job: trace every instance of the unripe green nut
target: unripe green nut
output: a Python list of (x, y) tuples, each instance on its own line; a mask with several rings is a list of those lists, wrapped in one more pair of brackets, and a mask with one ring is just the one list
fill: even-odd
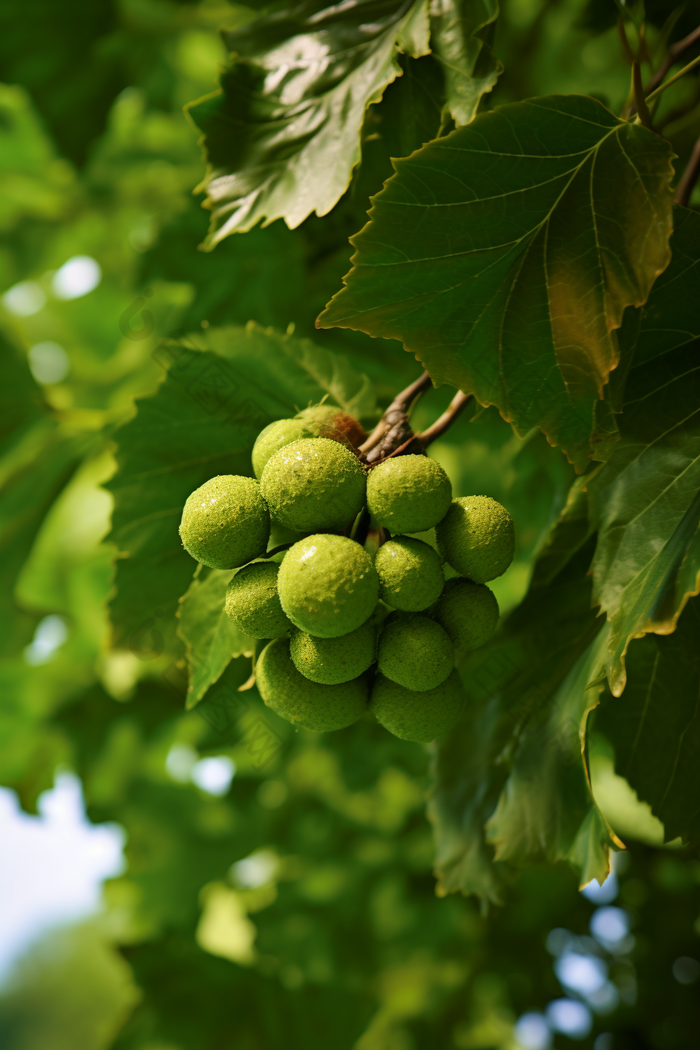
[(278, 638), (269, 643), (258, 658), (255, 670), (257, 687), (265, 704), (282, 717), (296, 725), (317, 732), (326, 732), (340, 729), (355, 723), (366, 709), (367, 685), (363, 678), (337, 685), (324, 685), (311, 681), (298, 672), (291, 658), (288, 639)]
[(468, 652), (481, 646), (491, 637), (497, 627), (499, 616), (499, 609), (496, 597), (486, 585), (473, 583), (470, 579), (455, 578), (448, 581), (433, 613), (434, 617), (450, 636), (457, 652)]
[(224, 475), (212, 478), (197, 489), (188, 498), (184, 507), (179, 531), (183, 546), (198, 562), (215, 569), (228, 569), (240, 567), (265, 552), (270, 530), (269, 512), (260, 492), (259, 483), (253, 479), (241, 476)]
[(367, 481), (367, 505), (377, 524), (395, 533), (414, 533), (426, 531), (436, 525), (449, 510), (452, 497), (452, 487), (448, 476), (437, 462), (422, 455), (402, 455), (387, 459), (370, 471)]
[(292, 636), (290, 644), (291, 657), (298, 671), (310, 680), (330, 685), (344, 683), (356, 678), (369, 668), (375, 659), (376, 639), (376, 629), (369, 621), (347, 635), (335, 638), (319, 638), (302, 631), (295, 632)]
[(295, 441), (283, 447), (270, 458), (264, 468), (260, 484), (262, 494), (268, 505), (272, 519), (290, 528), (303, 532), (314, 532), (325, 529), (342, 529), (352, 523), (364, 504), (366, 487), (365, 473), (359, 459), (343, 445), (324, 437)]
[(281, 564), (278, 579), (278, 586), (282, 608), (295, 626), (317, 637), (336, 638), (354, 631), (372, 615), (378, 600), (379, 583), (370, 555), (358, 543), (346, 537), (329, 534), (316, 534), (295, 543), (286, 554)]
[(380, 637), (377, 655), (379, 672), (386, 677), (410, 690), (420, 692), (435, 688), (447, 679), (454, 666), (454, 646), (448, 635), (440, 625), (427, 617), (418, 615), (404, 615), (387, 622)]
[(225, 602), (225, 611), (234, 624), (244, 633), (255, 639), (270, 639), (278, 637), (291, 629), (292, 625), (282, 610), (277, 589), (277, 579), (279, 567), (275, 562), (255, 562), (245, 566), (236, 573), (228, 585)]
[(495, 500), (486, 496), (470, 496), (454, 499), (448, 513), (436, 528), (437, 544), (442, 555), (455, 571), (476, 583), (485, 583), (502, 575), (512, 562), (515, 546), (513, 521), (507, 510)]
[(457, 672), (453, 671), (446, 680), (433, 689), (420, 692), (410, 690), (381, 675), (376, 676), (371, 694), (370, 709), (379, 723), (394, 735), (402, 739), (422, 743), (428, 743), (452, 729), (463, 713), (466, 700), (461, 680)]
[(265, 427), (258, 436), (253, 447), (252, 456), (252, 465), (256, 478), (260, 479), (266, 464), (273, 455), (282, 448), (294, 441), (313, 438), (318, 436), (320, 428), (302, 419), (293, 418), (278, 420)]
[(422, 611), (435, 602), (442, 592), (444, 580), (440, 557), (429, 544), (414, 538), (399, 536), (384, 543), (375, 554), (375, 568), (379, 576), (381, 600), (395, 609), (412, 612)]

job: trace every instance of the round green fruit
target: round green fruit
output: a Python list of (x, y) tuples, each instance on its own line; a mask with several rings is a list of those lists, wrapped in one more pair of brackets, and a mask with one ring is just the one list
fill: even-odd
[(367, 506), (378, 525), (396, 533), (414, 533), (426, 531), (436, 525), (449, 510), (452, 497), (452, 487), (448, 476), (436, 461), (422, 455), (402, 455), (387, 459), (370, 471), (367, 481)]
[(375, 660), (376, 631), (372, 623), (366, 623), (344, 636), (333, 638), (320, 638), (301, 631), (294, 632), (290, 644), (291, 657), (298, 671), (310, 680), (329, 685), (339, 684), (353, 680), (365, 672)]
[(398, 610), (416, 612), (426, 609), (436, 601), (442, 592), (444, 580), (440, 557), (429, 544), (414, 538), (399, 536), (384, 543), (377, 551), (374, 564), (379, 578), (381, 599), (388, 605)]
[(326, 732), (341, 729), (352, 724), (358, 720), (366, 708), (367, 688), (363, 678), (337, 685), (325, 685), (308, 679), (297, 670), (291, 658), (288, 639), (278, 638), (269, 643), (258, 658), (255, 670), (257, 687), (265, 704), (282, 717), (294, 724), (316, 732)]
[(433, 613), (434, 617), (450, 636), (457, 652), (467, 652), (482, 646), (493, 634), (499, 621), (499, 609), (496, 597), (486, 585), (478, 584), (463, 578), (453, 578), (446, 583), (443, 593)]
[(215, 477), (204, 483), (188, 497), (183, 512), (179, 531), (183, 546), (198, 562), (215, 569), (228, 569), (240, 567), (265, 552), (270, 530), (269, 512), (260, 491), (259, 483), (253, 479), (241, 476), (224, 475)]
[(419, 692), (433, 689), (445, 681), (454, 667), (454, 646), (448, 635), (440, 625), (427, 617), (418, 615), (402, 615), (387, 622), (380, 637), (377, 655), (378, 667), (381, 674), (407, 689)]
[(452, 729), (463, 713), (466, 700), (461, 680), (457, 672), (453, 671), (445, 681), (431, 690), (418, 692), (410, 690), (381, 675), (376, 675), (370, 701), (370, 710), (375, 716), (378, 722), (394, 735), (402, 739), (422, 743), (428, 743)]
[(304, 532), (315, 532), (326, 529), (342, 529), (351, 524), (364, 505), (366, 486), (364, 469), (358, 458), (340, 443), (324, 438), (297, 440), (282, 448), (271, 457), (264, 468), (260, 484), (263, 497), (267, 503), (273, 520), (289, 528)]
[(273, 455), (282, 448), (295, 441), (303, 439), (310, 439), (318, 436), (318, 428), (303, 420), (294, 418), (278, 420), (269, 424), (258, 436), (255, 442), (252, 453), (252, 465), (256, 478), (260, 479), (266, 464)]
[(507, 510), (495, 500), (486, 496), (471, 496), (454, 499), (448, 512), (436, 529), (438, 547), (444, 558), (455, 571), (476, 583), (485, 583), (502, 575), (512, 562), (515, 546), (513, 521)]
[(278, 586), (282, 608), (293, 624), (305, 632), (321, 638), (335, 638), (348, 634), (360, 626), (372, 615), (378, 600), (379, 583), (370, 555), (358, 543), (346, 537), (329, 534), (316, 534), (295, 543), (286, 554), (280, 567)]
[(228, 585), (225, 602), (225, 611), (234, 624), (244, 633), (255, 639), (273, 639), (287, 632), (292, 626), (282, 609), (277, 588), (278, 564), (269, 562), (255, 562), (245, 566), (236, 573)]

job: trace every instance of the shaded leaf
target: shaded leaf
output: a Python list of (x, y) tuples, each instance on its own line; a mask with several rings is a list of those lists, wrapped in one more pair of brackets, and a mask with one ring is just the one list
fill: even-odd
[(531, 587), (544, 586), (551, 582), (590, 537), (591, 529), (588, 518), (588, 501), (585, 487), (589, 477), (575, 479), (568, 495), (565, 505), (559, 516), (550, 529), (540, 550), (533, 571)]
[(640, 364), (700, 337), (700, 312), (697, 307), (700, 294), (700, 214), (677, 205), (674, 209), (674, 228), (671, 240), (671, 263), (655, 283), (642, 315), (641, 329), (635, 352), (635, 363)]
[(356, 0), (330, 7), (317, 0), (308, 0), (292, 9), (276, 11), (223, 35), (227, 49), (232, 55), (232, 64), (221, 76), (221, 90), (188, 106), (188, 112), (203, 134), (209, 164), (204, 182), (213, 214), (208, 246), (212, 247), (228, 234), (249, 230), (259, 222), (283, 218), (292, 229), (310, 214), (326, 215), (346, 190), (353, 170), (360, 158), (360, 133), (367, 105), (379, 101), (384, 90), (401, 72), (397, 59), (397, 47), (416, 57), (429, 53), (426, 0)]
[(700, 517), (700, 367), (696, 343), (633, 368), (627, 381), (625, 411), (621, 418), (622, 436), (610, 460), (588, 483), (591, 524), (599, 532), (592, 568), (594, 581), (593, 596), (611, 622), (612, 630), (606, 668), (613, 694), (620, 695), (625, 685), (624, 655), (631, 639), (648, 631), (671, 632), (689, 595), (697, 593), (700, 586), (700, 540), (694, 539)]
[(632, 644), (627, 655), (627, 685), (620, 697), (606, 693), (596, 714), (596, 726), (614, 745), (616, 772), (626, 778), (641, 800), (650, 804), (653, 813), (664, 823), (666, 842), (680, 836), (686, 842), (700, 838), (700, 801), (698, 797), (698, 771), (700, 757), (700, 603), (693, 599), (687, 605), (673, 634), (666, 638), (648, 635)]
[(619, 120), (597, 101), (583, 96), (551, 96), (501, 107), (396, 163), (396, 172), (375, 199), (370, 222), (353, 240), (357, 250), (346, 284), (318, 320), (319, 327), (353, 327), (374, 336), (397, 338), (424, 363), (436, 383), (448, 382), (497, 407), (520, 433), (536, 425), (583, 470), (598, 441), (609, 440), (609, 420), (597, 426), (594, 409), (619, 355), (613, 331), (620, 326), (625, 308), (645, 302), (654, 279), (669, 264), (671, 150), (668, 144), (645, 129)]
[(533, 719), (524, 727), (510, 773), (500, 796), (496, 810), (486, 825), (487, 841), (495, 847), (495, 858), (522, 865), (542, 860), (553, 862), (566, 860), (579, 870), (581, 886), (596, 878), (601, 884), (610, 870), (609, 850), (612, 840), (609, 828), (594, 803), (583, 765), (587, 714), (597, 704), (601, 686), (592, 685), (598, 675), (607, 639), (603, 630), (584, 651), (554, 694), (545, 717)]
[(217, 681), (231, 660), (241, 655), (252, 655), (255, 642), (239, 630), (225, 613), (225, 597), (228, 584), (236, 571), (209, 570), (203, 567), (192, 582), (181, 600), (178, 614), (180, 621), (178, 633), (185, 643), (189, 675), (186, 707), (191, 708), (199, 702), (212, 684)]
[(580, 734), (585, 733), (588, 675), (594, 678), (600, 658), (600, 622), (590, 607), (590, 582), (584, 573), (591, 554), (587, 545), (545, 586), (534, 587), (489, 643), (468, 656), (460, 668), (469, 702), (467, 715), (437, 748), (434, 769), (434, 788), (429, 810), (436, 841), (436, 869), (441, 893), (462, 889), (498, 903), (511, 868), (540, 858), (565, 859), (577, 868), (585, 881), (602, 873), (607, 861), (607, 832), (590, 795), (581, 750)]

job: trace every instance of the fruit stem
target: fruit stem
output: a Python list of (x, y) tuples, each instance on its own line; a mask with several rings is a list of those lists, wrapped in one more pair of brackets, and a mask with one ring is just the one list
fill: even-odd
[(473, 395), (458, 391), (443, 414), (425, 431), (416, 437), (416, 441), (420, 443), (423, 449), (443, 434), (451, 425), (472, 399)]
[(368, 462), (379, 457), (366, 455), (375, 449), (392, 430), (403, 427), (404, 437), (412, 434), (408, 425), (407, 414), (414, 401), (430, 386), (431, 380), (428, 372), (423, 372), (420, 377), (399, 393), (384, 413), (380, 421), (363, 444), (359, 446), (359, 452), (366, 457)]

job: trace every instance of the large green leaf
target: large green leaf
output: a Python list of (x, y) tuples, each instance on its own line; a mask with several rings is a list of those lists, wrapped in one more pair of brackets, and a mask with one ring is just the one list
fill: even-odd
[(609, 833), (590, 795), (582, 753), (588, 709), (598, 700), (587, 695), (587, 687), (597, 675), (604, 645), (600, 621), (590, 607), (590, 582), (584, 574), (591, 555), (585, 546), (544, 586), (535, 586), (490, 642), (469, 656), (460, 669), (469, 701), (467, 715), (437, 748), (433, 791), (429, 811), (436, 837), (436, 866), (440, 893), (462, 890), (498, 903), (502, 895), (502, 883), (511, 868), (539, 859), (566, 860), (579, 870), (582, 882), (605, 874)]
[(180, 620), (178, 633), (185, 643), (189, 674), (186, 707), (193, 707), (200, 701), (212, 684), (218, 680), (232, 659), (244, 654), (252, 655), (255, 642), (239, 630), (224, 612), (226, 589), (236, 570), (222, 571), (203, 568), (196, 575), (181, 602), (178, 615)]
[(160, 636), (171, 636), (178, 599), (188, 589), (196, 564), (182, 547), (177, 532), (183, 505), (190, 492), (216, 473), (252, 474), (250, 456), (256, 435), (272, 419), (283, 418), (325, 396), (353, 414), (366, 416), (374, 411), (374, 399), (366, 378), (355, 373), (344, 360), (304, 340), (250, 325), (246, 328), (211, 329), (196, 337), (196, 349), (177, 344), (162, 344), (155, 356), (168, 372), (156, 395), (139, 401), (137, 414), (117, 432), (118, 471), (109, 484), (115, 503), (111, 537), (119, 552), (116, 570), (116, 593), (110, 606), (117, 644), (143, 654), (159, 631)]
[(687, 842), (700, 838), (700, 809), (698, 795), (698, 769), (700, 762), (700, 602), (696, 598), (688, 603), (673, 634), (667, 637), (648, 636), (631, 644), (627, 657), (627, 685), (621, 696), (605, 695), (596, 716), (596, 728), (605, 734), (614, 746), (616, 771), (627, 779), (641, 800), (650, 804), (652, 811), (664, 824), (666, 842), (680, 836)]
[(599, 532), (592, 568), (594, 582), (593, 597), (610, 620), (612, 629), (606, 667), (612, 692), (619, 696), (625, 685), (624, 655), (631, 639), (648, 631), (671, 632), (689, 595), (697, 593), (700, 586), (700, 539), (696, 535), (700, 511), (700, 368), (697, 342), (633, 368), (627, 381), (625, 410), (621, 418), (622, 437), (608, 463), (588, 482), (591, 524)]
[(495, 847), (495, 858), (523, 865), (541, 860), (552, 862), (566, 860), (579, 871), (582, 886), (595, 878), (601, 883), (609, 872), (609, 848), (613, 840), (606, 822), (594, 803), (582, 761), (585, 747), (587, 714), (597, 705), (600, 689), (595, 684), (607, 640), (603, 630), (583, 652), (548, 703), (546, 714), (536, 712), (523, 728), (511, 770), (500, 796), (496, 810), (486, 825), (487, 841)]
[(213, 214), (208, 246), (213, 246), (230, 233), (247, 231), (261, 221), (283, 218), (292, 229), (310, 214), (326, 215), (346, 190), (353, 170), (360, 158), (360, 133), (367, 105), (379, 101), (384, 90), (401, 72), (397, 59), (397, 47), (416, 57), (428, 53), (429, 28), (426, 0), (352, 0), (344, 5), (327, 7), (324, 0), (308, 0), (291, 9), (277, 10), (223, 36), (233, 64), (221, 75), (221, 90), (188, 106), (189, 114), (203, 133), (208, 162), (204, 185)]
[(367, 108), (380, 100), (387, 86), (402, 74), (398, 52), (417, 58), (433, 52), (442, 74), (446, 113), (462, 124), (472, 119), (481, 96), (492, 88), (501, 69), (489, 46), (498, 10), (497, 0), (349, 0), (341, 5), (327, 6), (327, 0), (307, 0), (292, 7), (263, 15), (254, 22), (223, 35), (232, 63), (222, 75), (220, 90), (188, 106), (188, 112), (202, 132), (209, 166), (203, 183), (213, 215), (207, 246), (212, 247), (229, 234), (249, 230), (263, 219), (266, 224), (280, 217), (293, 229), (314, 211), (320, 217), (331, 210), (346, 190), (361, 155), (361, 132)]
[(644, 304), (654, 279), (669, 263), (671, 150), (667, 142), (642, 127), (619, 120), (600, 103), (584, 96), (551, 96), (502, 106), (396, 163), (396, 172), (375, 199), (369, 224), (355, 237), (354, 269), (317, 324), (361, 329), (371, 335), (398, 339), (424, 363), (436, 383), (448, 382), (497, 407), (520, 433), (536, 425), (582, 470), (600, 441), (610, 442), (610, 417), (596, 421), (596, 404), (619, 357), (615, 334), (627, 306)]

